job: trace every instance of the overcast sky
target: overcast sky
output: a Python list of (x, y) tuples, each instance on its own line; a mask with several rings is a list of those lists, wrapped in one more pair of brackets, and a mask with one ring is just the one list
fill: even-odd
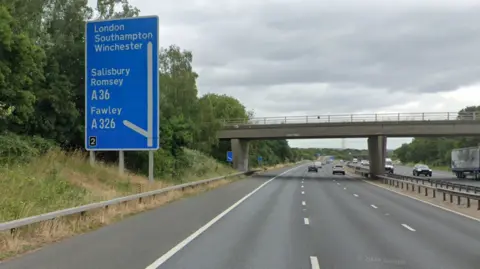
[[(480, 105), (480, 0), (474, 0), (379, 0), (349, 1), (295, 0), (134, 0), (130, 2), (141, 10), (141, 15), (158, 15), (160, 19), (160, 41), (162, 46), (176, 45), (193, 52), (195, 69), (199, 74), (198, 87), (201, 94), (209, 92), (224, 93), (236, 97), (259, 117), (268, 116), (341, 114), (350, 113), (456, 111), (468, 105)], [(341, 147), (340, 140), (290, 140), (291, 146), (312, 147)], [(366, 148), (366, 139), (346, 139), (346, 147)], [(388, 148), (394, 148), (411, 139), (388, 139)]]

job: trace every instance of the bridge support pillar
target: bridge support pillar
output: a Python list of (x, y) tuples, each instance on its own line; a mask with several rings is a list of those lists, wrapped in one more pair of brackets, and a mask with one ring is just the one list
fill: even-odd
[(385, 172), (386, 145), (387, 140), (385, 136), (369, 136), (368, 139), (368, 148), (370, 159), (370, 171), (369, 173), (371, 178), (376, 178), (376, 175), (383, 175)]
[(248, 140), (240, 139), (231, 139), (231, 145), (233, 156), (233, 168), (239, 171), (243, 172), (248, 171), (249, 167), (248, 161), (249, 159), (249, 142)]

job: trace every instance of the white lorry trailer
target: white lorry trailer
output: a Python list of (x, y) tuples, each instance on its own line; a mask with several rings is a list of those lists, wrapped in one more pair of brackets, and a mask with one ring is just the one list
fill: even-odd
[(451, 153), (451, 171), (455, 174), (457, 178), (466, 178), (468, 174), (473, 176), (475, 180), (478, 180), (480, 175), (480, 147), (469, 147), (463, 148), (453, 149)]

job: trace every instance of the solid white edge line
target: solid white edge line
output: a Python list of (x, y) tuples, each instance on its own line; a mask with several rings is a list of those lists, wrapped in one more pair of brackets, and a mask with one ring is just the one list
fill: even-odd
[(346, 187), (342, 188), (345, 190), (346, 190)]
[(232, 205), (221, 213), (215, 217), (203, 226), (193, 233), (186, 238), (148, 266), (144, 269), (156, 269), (164, 263), (179, 251), (204, 232), (210, 227), (217, 222), (223, 217), (247, 199), (266, 185), (278, 177), (283, 175), (293, 170), (300, 168), (302, 166), (297, 166), (286, 171), (272, 178), (265, 182)]
[(411, 227), (410, 226), (406, 224), (402, 224), (403, 227), (413, 232), (417, 231)]
[(310, 260), (312, 269), (320, 269), (320, 267), (317, 257), (313, 256), (310, 256)]
[(427, 201), (422, 200), (415, 197), (410, 196), (396, 191), (383, 186), (380, 186), (362, 179), (364, 182), (369, 184), (386, 190), (399, 195), (410, 198), (419, 202), (421, 202), (437, 208), (442, 209), (449, 212), (456, 214), (475, 221), (480, 222), (480, 219), (464, 214), (460, 212), (455, 211), (442, 206), (431, 203)]
[(377, 209), (378, 207), (372, 204), (371, 207), (373, 207), (373, 208)]
[(302, 188), (304, 188), (303, 184), (301, 187)]
[(357, 194), (353, 194), (353, 196), (358, 197), (358, 195)]
[(300, 193), (304, 194), (306, 192), (303, 191)]
[(304, 223), (305, 225), (309, 225), (309, 219), (308, 218), (304, 218)]
[(305, 206), (306, 204), (306, 202), (304, 201), (302, 201), (302, 205)]

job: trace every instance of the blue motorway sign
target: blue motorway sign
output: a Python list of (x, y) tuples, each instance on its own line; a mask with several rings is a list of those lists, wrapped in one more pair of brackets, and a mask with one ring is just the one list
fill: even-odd
[(227, 162), (233, 162), (233, 152), (231, 151), (227, 151), (227, 155), (226, 156)]
[(257, 160), (258, 162), (262, 162), (263, 161), (263, 157), (262, 156), (258, 156)]
[(97, 21), (90, 21), (86, 23), (85, 68), (85, 146), (87, 150), (115, 151), (120, 150), (155, 150), (159, 148), (159, 80), (158, 63), (159, 41), (159, 18), (155, 16)]

